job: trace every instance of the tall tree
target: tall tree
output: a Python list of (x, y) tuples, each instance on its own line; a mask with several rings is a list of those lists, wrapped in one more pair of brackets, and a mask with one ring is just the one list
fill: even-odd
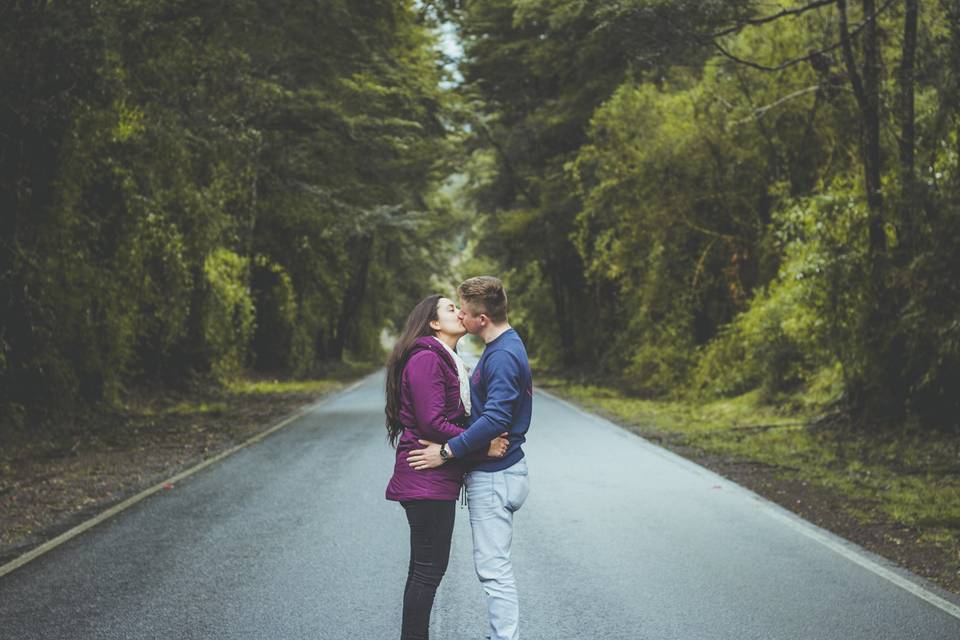
[[(119, 3), (14, 2), (2, 4), (0, 70), (6, 91), (0, 96), (0, 305), (0, 406), (21, 417), (25, 409), (117, 400), (127, 385), (159, 377), (176, 384), (194, 372), (228, 378), (249, 365), (298, 374), (317, 370), (329, 359), (378, 356), (380, 334), (429, 284), (429, 274), (443, 269), (456, 224), (430, 194), (441, 178), (445, 146), (443, 71), (435, 56), (435, 25), (415, 2), (326, 0), (311, 4), (254, 0), (204, 2), (131, 0)], [(396, 287), (395, 270), (410, 279)], [(407, 243), (406, 251), (392, 251), (394, 242)]]

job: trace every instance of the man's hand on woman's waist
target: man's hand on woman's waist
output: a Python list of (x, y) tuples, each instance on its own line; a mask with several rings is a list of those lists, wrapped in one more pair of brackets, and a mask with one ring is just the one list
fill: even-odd
[[(427, 440), (421, 439), (417, 441), (426, 448), (411, 451), (406, 458), (410, 466), (417, 470), (424, 470), (438, 467), (448, 460), (455, 457), (450, 448)], [(491, 441), (487, 453), (487, 457), (502, 458), (505, 454), (509, 447), (508, 433), (504, 432)]]

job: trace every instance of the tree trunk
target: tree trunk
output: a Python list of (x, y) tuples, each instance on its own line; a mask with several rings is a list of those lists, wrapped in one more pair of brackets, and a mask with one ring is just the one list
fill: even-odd
[(900, 150), (901, 184), (902, 189), (900, 214), (901, 218), (900, 223), (905, 233), (905, 244), (909, 247), (915, 246), (917, 231), (921, 226), (914, 217), (922, 214), (923, 208), (917, 200), (915, 169), (915, 64), (918, 16), (918, 0), (904, 0), (905, 8), (901, 62), (898, 72), (898, 78), (900, 86), (899, 105), (901, 131)]
[(852, 408), (864, 425), (897, 422), (904, 415), (906, 391), (901, 377), (903, 338), (897, 330), (899, 304), (887, 284), (889, 266), (887, 241), (884, 223), (884, 201), (881, 189), (882, 162), (880, 132), (880, 79), (881, 59), (875, 0), (861, 0), (864, 19), (862, 80), (856, 62), (848, 28), (846, 0), (837, 0), (840, 22), (840, 35), (844, 61), (861, 116), (862, 136), (861, 145), (868, 213), (867, 229), (868, 239), (864, 308), (860, 312), (859, 378), (850, 388)]
[(875, 11), (875, 0), (862, 0), (864, 17), (869, 20), (864, 30), (864, 59), (862, 80), (856, 62), (849, 33), (846, 0), (837, 0), (840, 23), (840, 36), (844, 61), (850, 82), (860, 110), (862, 129), (861, 155), (863, 160), (865, 184), (869, 214), (868, 226), (871, 257), (880, 253), (886, 246), (882, 217), (883, 203), (880, 178), (881, 174), (879, 99), (879, 77), (880, 57), (876, 20), (872, 18)]
[(357, 315), (362, 304), (367, 284), (369, 268), (372, 259), (374, 239), (371, 233), (356, 238), (353, 242), (350, 253), (355, 268), (351, 274), (349, 285), (345, 290), (337, 325), (337, 330), (330, 349), (329, 356), (337, 360), (342, 360), (344, 352), (352, 336), (357, 320)]
[[(864, 128), (864, 152), (867, 198), (869, 213), (869, 236), (871, 256), (871, 263), (877, 263), (886, 250), (886, 236), (883, 223), (883, 198), (881, 188), (880, 113), (879, 87), (880, 83), (880, 54), (878, 36), (877, 19), (870, 19), (864, 30), (864, 108), (863, 112)], [(875, 0), (862, 0), (863, 12), (866, 19), (874, 15), (876, 9)]]

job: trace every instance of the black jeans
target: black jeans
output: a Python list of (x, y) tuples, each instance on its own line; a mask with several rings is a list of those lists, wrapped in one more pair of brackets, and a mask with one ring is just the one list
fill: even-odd
[(404, 595), (401, 640), (428, 640), (430, 615), (436, 591), (447, 567), (455, 515), (455, 501), (416, 500), (403, 502), (410, 528), (410, 561)]

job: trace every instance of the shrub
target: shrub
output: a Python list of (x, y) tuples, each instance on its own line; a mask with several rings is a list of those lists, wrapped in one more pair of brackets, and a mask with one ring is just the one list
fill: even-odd
[(824, 195), (796, 201), (776, 211), (771, 222), (773, 235), (781, 246), (784, 258), (776, 278), (767, 287), (758, 289), (745, 311), (737, 315), (701, 352), (692, 378), (694, 387), (708, 396), (731, 396), (759, 387), (768, 395), (790, 390), (807, 381), (820, 369), (839, 362), (851, 370), (857, 363), (855, 332), (860, 320), (859, 281), (863, 277), (864, 255), (861, 233), (864, 209), (859, 200), (848, 195), (844, 185)]
[(203, 334), (210, 356), (210, 365), (214, 376), (221, 380), (231, 378), (245, 365), (255, 326), (255, 310), (248, 282), (248, 260), (224, 248), (220, 248), (208, 255), (204, 264), (204, 271), (209, 289), (203, 312)]

